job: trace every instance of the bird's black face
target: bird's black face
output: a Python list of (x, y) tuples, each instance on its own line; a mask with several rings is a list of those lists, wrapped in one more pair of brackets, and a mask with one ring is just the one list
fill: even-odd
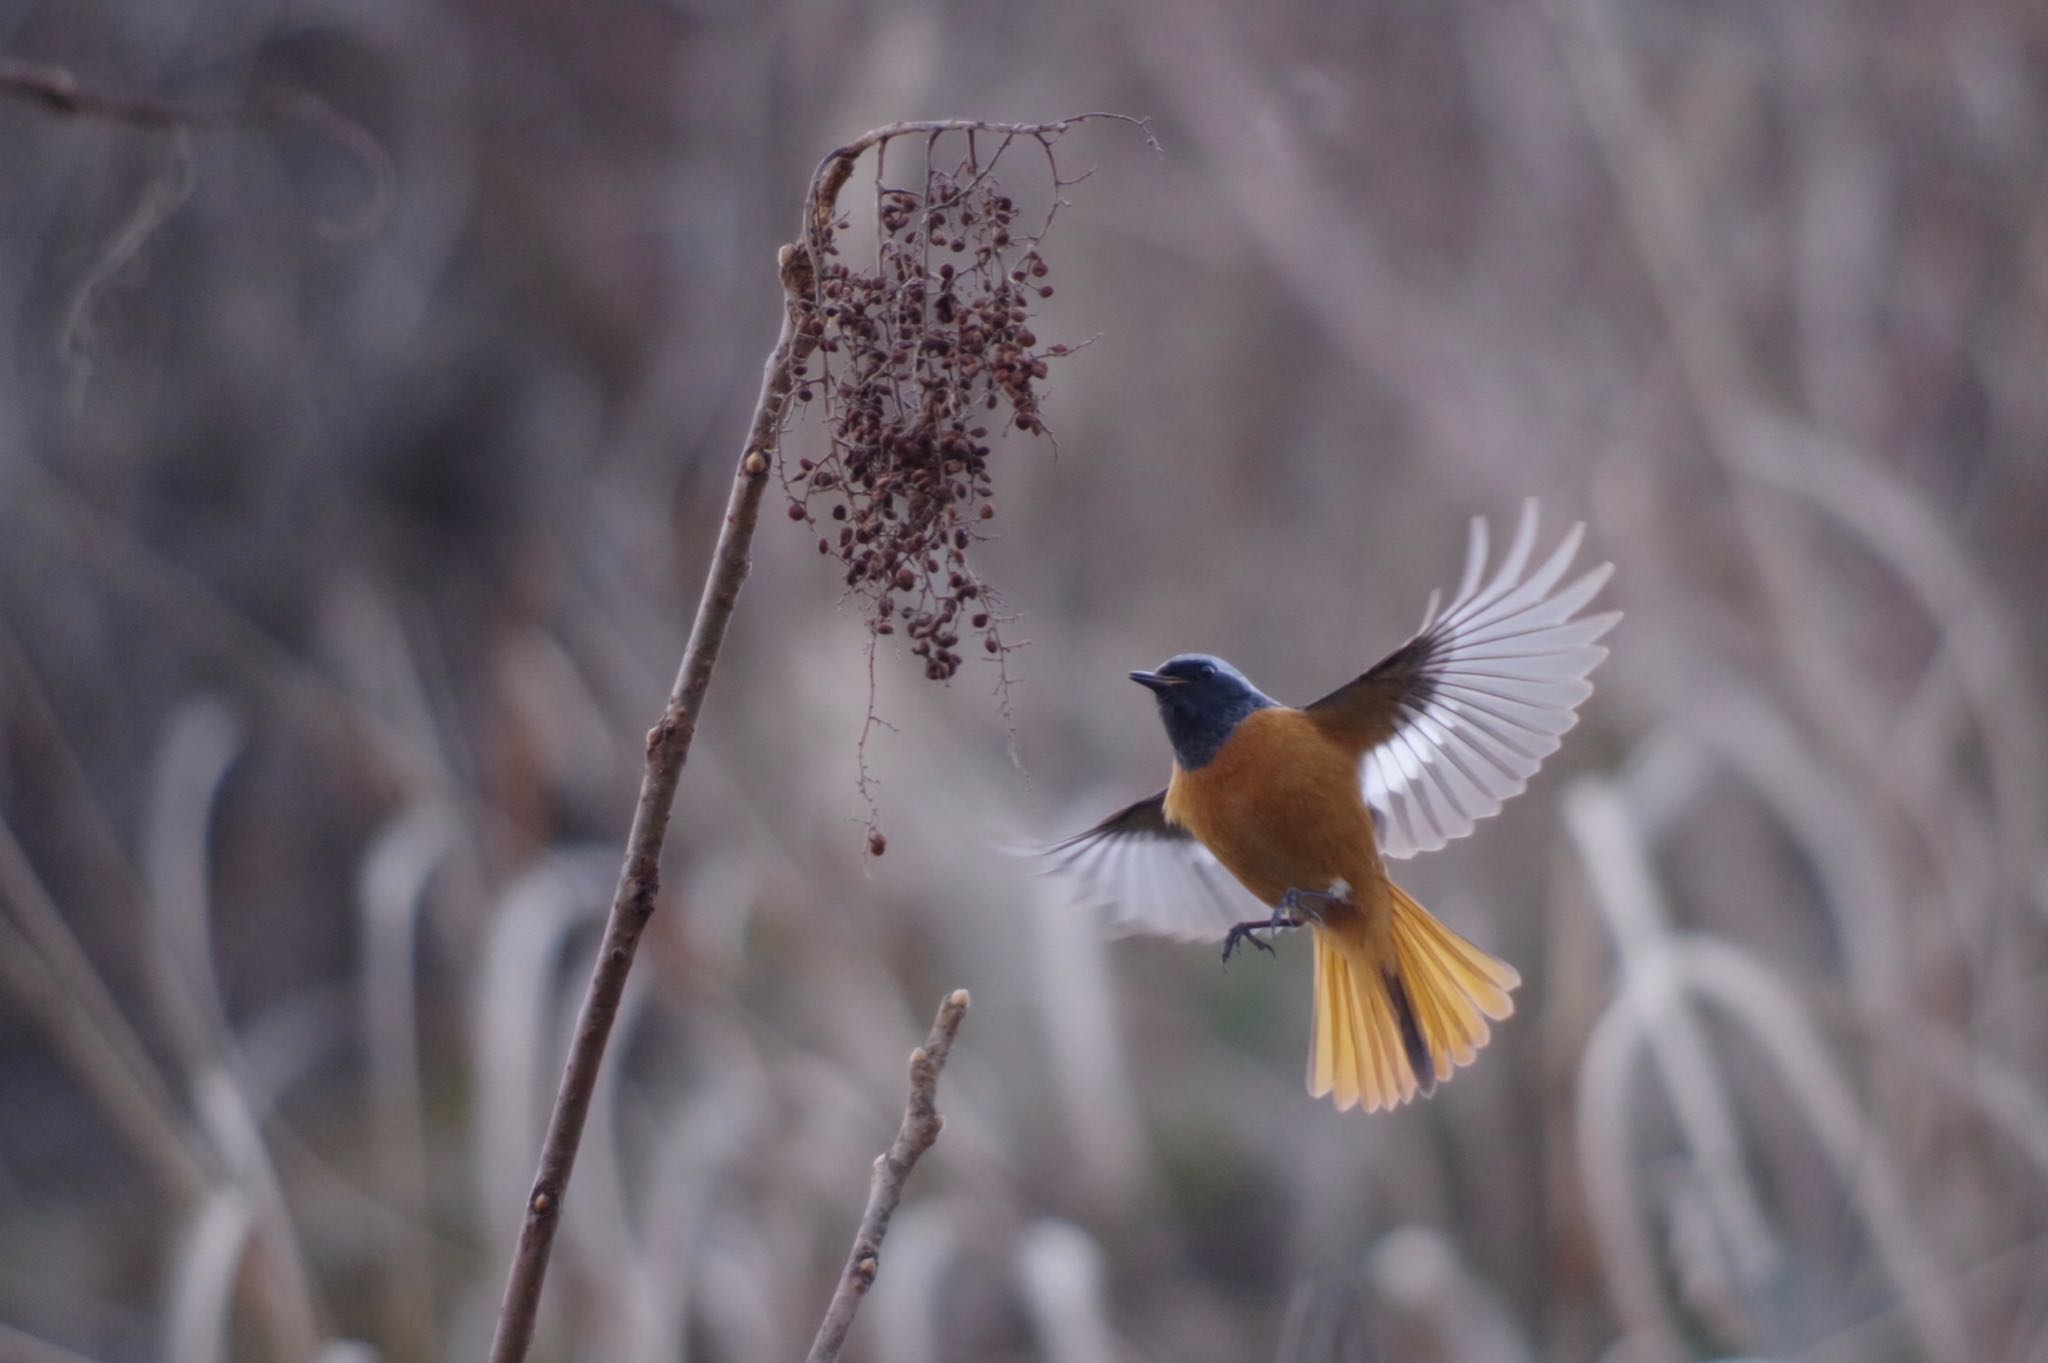
[(1155, 692), (1162, 718), (1180, 766), (1188, 771), (1198, 768), (1210, 761), (1242, 720), (1258, 710), (1276, 705), (1228, 662), (1208, 655), (1184, 654), (1170, 659), (1155, 672), (1131, 672), (1131, 678)]

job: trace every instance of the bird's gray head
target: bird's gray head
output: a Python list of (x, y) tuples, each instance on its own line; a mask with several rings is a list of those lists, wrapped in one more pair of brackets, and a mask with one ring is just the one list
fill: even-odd
[(1176, 655), (1153, 672), (1132, 671), (1131, 678), (1155, 692), (1160, 713), (1180, 766), (1189, 771), (1209, 763), (1242, 720), (1256, 711), (1276, 705), (1230, 663), (1204, 653)]

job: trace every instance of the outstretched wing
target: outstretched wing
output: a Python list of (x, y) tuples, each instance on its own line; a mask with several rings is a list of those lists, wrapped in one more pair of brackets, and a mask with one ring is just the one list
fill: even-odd
[(1163, 790), (1130, 805), (1087, 830), (1044, 850), (1049, 868), (1076, 881), (1090, 901), (1102, 904), (1117, 930), (1157, 934), (1187, 940), (1220, 940), (1233, 924), (1267, 916), (1269, 912), (1187, 830), (1166, 820)]
[(1537, 532), (1536, 502), (1526, 501), (1515, 535), (1499, 568), (1481, 586), (1489, 551), (1485, 519), (1475, 516), (1458, 594), (1439, 616), (1434, 595), (1422, 626), (1413, 638), (1355, 680), (1308, 707), (1307, 713), (1329, 734), (1360, 754), (1363, 786), (1383, 854), (1396, 859), (1442, 847), (1519, 793), (1576, 720), (1575, 710), (1593, 691), (1587, 676), (1608, 651), (1595, 643), (1621, 618), (1616, 611), (1573, 619), (1612, 574), (1612, 564), (1602, 564), (1559, 588), (1584, 535), (1577, 524), (1542, 564), (1526, 576)]

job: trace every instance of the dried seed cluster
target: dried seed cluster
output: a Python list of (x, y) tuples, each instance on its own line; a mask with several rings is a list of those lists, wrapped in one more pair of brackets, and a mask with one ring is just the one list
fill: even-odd
[(866, 602), (869, 626), (876, 636), (903, 634), (931, 680), (950, 680), (962, 664), (961, 639), (978, 637), (986, 654), (1002, 655), (1001, 615), (967, 557), (996, 512), (990, 468), (994, 428), (1007, 424), (1032, 435), (1046, 432), (1034, 383), (1046, 377), (1048, 359), (1069, 353), (1066, 345), (1041, 346), (1029, 324), (1031, 303), (1054, 293), (1039, 243), (1051, 215), (1029, 232), (1019, 227), (1020, 209), (993, 175), (994, 161), (978, 167), (970, 154), (950, 170), (928, 169), (918, 189), (876, 186), (876, 256), (871, 269), (847, 264), (835, 243), (849, 220), (832, 221), (815, 245), (821, 262), (813, 298), (797, 305), (797, 322), (818, 345), (813, 357), (797, 370), (799, 404), (822, 399), (829, 445), (823, 457), (783, 467), (790, 517), (821, 530), (817, 551), (840, 561), (848, 589)]

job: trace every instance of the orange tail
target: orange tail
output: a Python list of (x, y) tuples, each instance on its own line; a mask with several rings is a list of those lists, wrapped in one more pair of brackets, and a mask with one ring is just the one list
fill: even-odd
[(1426, 1096), (1458, 1067), (1470, 1064), (1491, 1036), (1487, 1019), (1502, 1020), (1514, 1011), (1509, 992), (1521, 983), (1515, 968), (1486, 954), (1438, 921), (1406, 892), (1387, 881), (1390, 930), (1379, 934), (1363, 914), (1333, 926), (1315, 925), (1315, 1013), (1308, 1087), (1312, 1096), (1331, 1095), (1340, 1111), (1362, 1103), (1366, 1111), (1395, 1108), (1421, 1093)]

